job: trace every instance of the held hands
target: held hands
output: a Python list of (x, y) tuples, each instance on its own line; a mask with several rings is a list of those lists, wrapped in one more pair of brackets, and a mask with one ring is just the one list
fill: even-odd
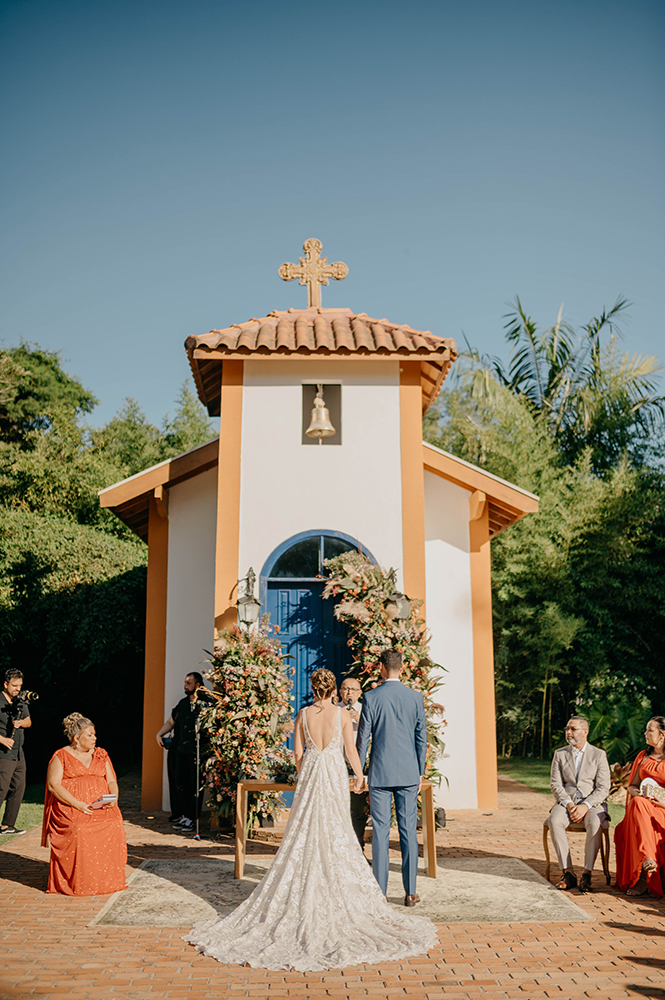
[(365, 781), (364, 776), (354, 776), (353, 787), (352, 789), (354, 793), (359, 794), (363, 792), (365, 787)]

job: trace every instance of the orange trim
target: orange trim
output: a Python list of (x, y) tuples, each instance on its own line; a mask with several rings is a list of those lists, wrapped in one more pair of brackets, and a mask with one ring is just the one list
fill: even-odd
[(148, 566), (147, 577), (145, 660), (142, 769), (142, 810), (162, 810), (163, 753), (156, 741), (155, 736), (164, 721), (165, 671), (167, 591), (168, 559), (168, 518), (160, 516), (155, 499), (151, 498), (149, 504)]
[(216, 629), (228, 627), (237, 621), (235, 602), (237, 598), (239, 551), (241, 440), (242, 427), (243, 361), (225, 361), (223, 365), (221, 394), (217, 510), (215, 593), (214, 608)]
[(474, 669), (474, 685), (478, 808), (498, 808), (497, 775), (495, 701), (493, 646), (490, 543), (489, 524), (489, 507), (482, 494), (474, 493), (470, 499), (470, 564)]
[(473, 492), (479, 490), (488, 496), (513, 508), (520, 516), (538, 511), (539, 505), (537, 497), (489, 474), (482, 470), (422, 443), (422, 460), (425, 470), (440, 476), (455, 484)]
[(140, 496), (161, 486), (168, 486), (200, 474), (217, 463), (219, 446), (217, 438), (205, 444), (141, 472), (119, 483), (106, 488), (99, 493), (100, 506), (104, 508), (114, 507)]
[[(424, 473), (420, 445), (422, 438), (422, 393), (420, 379), (420, 363), (416, 361), (400, 363), (400, 431), (402, 499), (403, 571), (405, 593), (411, 598), (425, 600), (426, 593)], [(422, 610), (423, 617), (425, 610), (424, 604)]]

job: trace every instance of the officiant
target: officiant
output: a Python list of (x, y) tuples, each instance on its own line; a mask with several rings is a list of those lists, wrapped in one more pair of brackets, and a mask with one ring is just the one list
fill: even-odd
[[(362, 689), (358, 680), (348, 676), (340, 686), (340, 697), (347, 711), (351, 714), (355, 741), (357, 742), (358, 725), (362, 708)], [(351, 790), (351, 816), (353, 827), (361, 847), (364, 853), (364, 833), (369, 812), (367, 792), (356, 793)], [(353, 772), (347, 759), (347, 767), (351, 776)], [(366, 761), (361, 761), (364, 770), (366, 770)]]

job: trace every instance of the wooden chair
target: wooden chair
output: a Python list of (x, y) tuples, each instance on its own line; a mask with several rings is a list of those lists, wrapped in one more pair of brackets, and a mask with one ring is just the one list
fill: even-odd
[[(610, 818), (606, 817), (601, 826), (601, 838), (600, 849), (602, 868), (605, 875), (607, 886), (611, 881), (611, 877), (609, 867), (609, 852), (610, 848), (609, 839)], [(550, 875), (551, 863), (548, 837), (549, 831), (549, 827), (546, 820), (543, 825), (543, 844), (546, 862), (545, 878), (550, 881)], [(583, 823), (570, 823), (566, 831), (568, 833), (586, 833), (586, 829)]]

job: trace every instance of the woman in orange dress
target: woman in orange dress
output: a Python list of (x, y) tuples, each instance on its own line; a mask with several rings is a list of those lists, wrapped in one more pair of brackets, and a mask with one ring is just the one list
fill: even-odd
[[(71, 895), (99, 895), (112, 893), (126, 888), (125, 871), (127, 850), (121, 814), (117, 804), (118, 786), (116, 775), (106, 751), (96, 746), (96, 735), (93, 723), (78, 712), (64, 718), (63, 723), (70, 745), (57, 750), (49, 763), (41, 846), (52, 846), (47, 891)], [(90, 807), (106, 794), (115, 795), (115, 800), (98, 808)]]
[(647, 724), (645, 738), (649, 747), (638, 755), (631, 770), (627, 792), (626, 815), (615, 831), (616, 865), (617, 872), (616, 887), (630, 895), (641, 895), (648, 891), (657, 898), (663, 896), (663, 872), (665, 868), (665, 716), (655, 716)]

